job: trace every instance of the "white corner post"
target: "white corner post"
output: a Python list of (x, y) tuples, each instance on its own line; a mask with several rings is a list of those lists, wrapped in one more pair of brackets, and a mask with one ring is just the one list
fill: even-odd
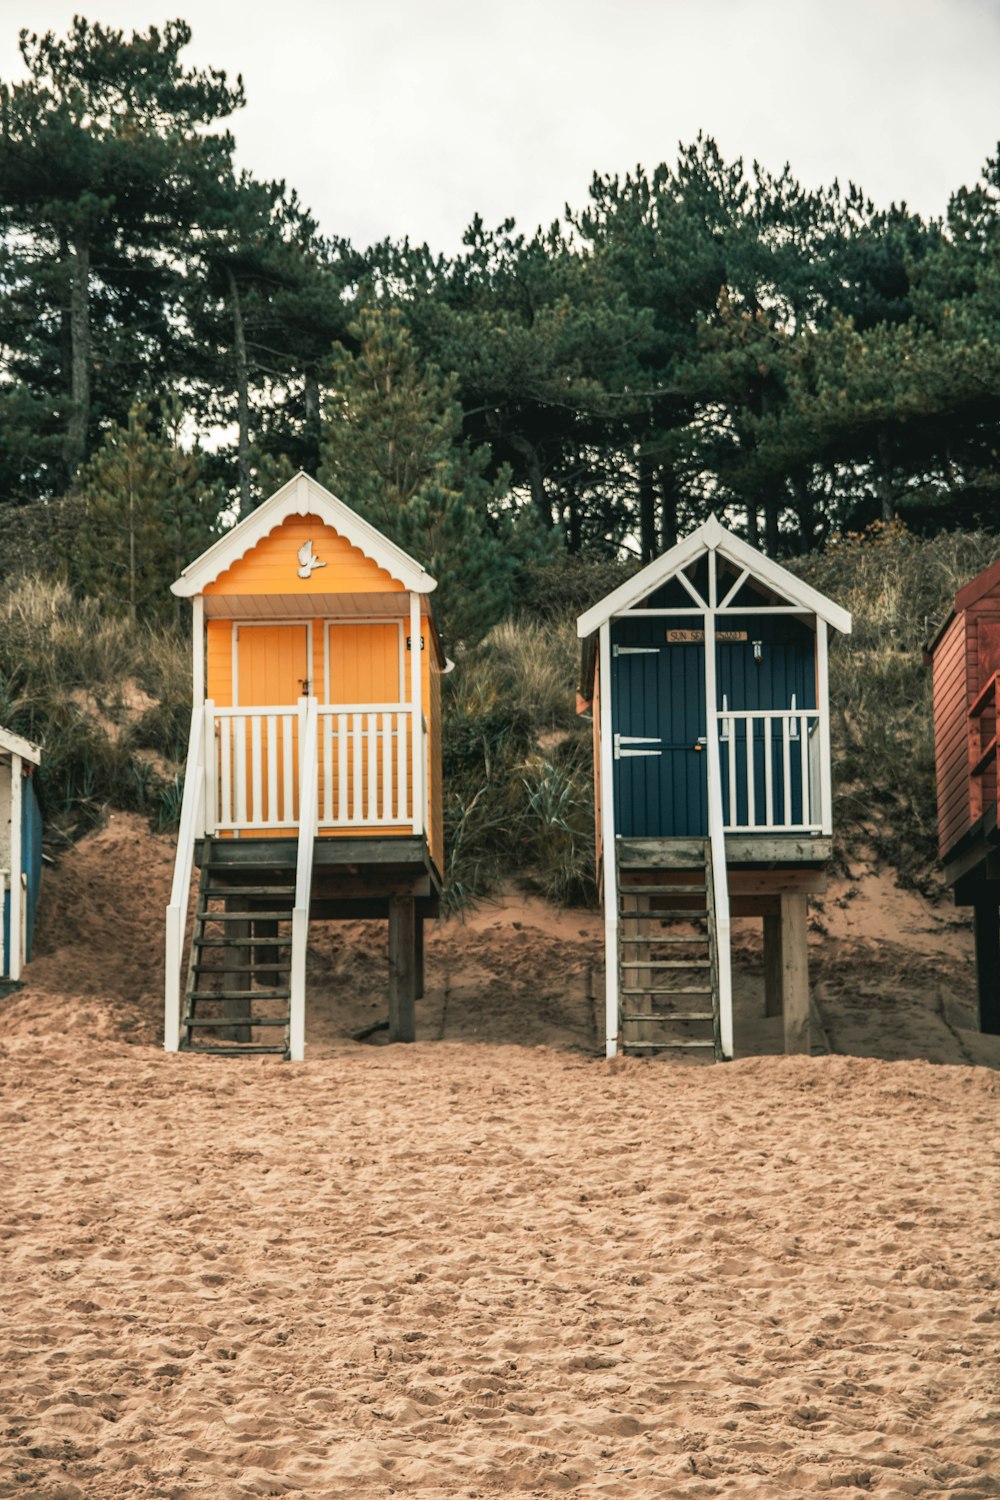
[(22, 956), (22, 786), (23, 764), (22, 757), (15, 752), (11, 758), (10, 812), (11, 816), (9, 926), (9, 978), (15, 981), (20, 979)]
[(303, 1061), (305, 1045), (306, 966), (315, 836), (318, 824), (318, 700), (313, 696), (298, 701), (305, 718), (300, 723), (299, 834), (297, 856), (295, 902), (292, 915), (292, 940), (289, 1019), (289, 1056), (291, 1061)]
[(603, 894), (605, 929), (605, 972), (606, 1056), (610, 1058), (617, 1056), (620, 1030), (619, 1009), (619, 940), (618, 881), (615, 817), (610, 624), (606, 621), (599, 628), (601, 822), (602, 832)]
[(832, 786), (831, 735), (829, 697), (829, 634), (826, 620), (817, 617), (816, 649), (817, 653), (817, 705), (819, 710), (821, 817), (822, 834), (832, 836)]
[(192, 711), (181, 812), (170, 901), (166, 910), (165, 933), (164, 1046), (166, 1051), (179, 1051), (181, 1022), (181, 975), (191, 879), (196, 839), (205, 825), (207, 815), (204, 756), (206, 752), (204, 740), (206, 716), (196, 705)]
[(205, 700), (205, 641), (204, 618), (204, 596), (199, 593), (192, 599), (192, 678), (193, 708), (197, 711)]
[[(705, 680), (707, 772), (706, 790), (715, 918), (716, 966), (717, 967), (720, 1040), (722, 1053), (728, 1059), (733, 1058), (733, 1025), (731, 984), (730, 917), (725, 845), (718, 729), (718, 703), (716, 649), (716, 626), (714, 608), (709, 606), (704, 615)], [(714, 552), (710, 556), (710, 599), (714, 605), (716, 574)]]
[(425, 780), (423, 719), (421, 629), (420, 595), (411, 591), (409, 597), (410, 683), (410, 693), (412, 712), (412, 732), (411, 737), (413, 832), (416, 837), (424, 834)]

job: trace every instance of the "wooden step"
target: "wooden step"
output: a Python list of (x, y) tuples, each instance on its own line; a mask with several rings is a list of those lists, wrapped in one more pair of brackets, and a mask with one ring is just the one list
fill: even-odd
[(223, 1018), (191, 1018), (185, 1021), (185, 1026), (192, 1027), (213, 1028), (217, 1029), (236, 1026), (271, 1027), (278, 1026), (287, 1027), (289, 1023), (287, 1016), (283, 1017)]
[(688, 960), (632, 960), (622, 961), (620, 965), (621, 969), (651, 969), (686, 970), (710, 968), (710, 959), (693, 958)]
[(258, 897), (259, 898), (289, 896), (293, 905), (295, 892), (295, 885), (270, 886), (266, 885), (258, 886), (224, 886), (210, 887), (202, 893), (209, 898), (220, 898), (234, 896)]
[(290, 967), (290, 960), (271, 963), (263, 962), (256, 964), (231, 964), (227, 963), (211, 964), (197, 963), (196, 967), (200, 974), (214, 974), (239, 973), (254, 974), (277, 971), (288, 971)]
[(665, 1023), (695, 1021), (714, 1021), (714, 1015), (712, 1011), (687, 1012), (623, 1013), (622, 1018), (623, 1022)]
[(268, 920), (291, 921), (291, 909), (282, 911), (268, 910), (261, 911), (217, 912), (197, 912), (195, 920), (202, 922), (214, 921), (223, 922), (239, 922)]
[(673, 884), (662, 886), (631, 884), (621, 883), (619, 887), (619, 894), (623, 896), (644, 894), (655, 895), (699, 894), (704, 895), (706, 891), (706, 885)]
[(241, 937), (237, 936), (223, 937), (201, 937), (196, 935), (193, 941), (197, 947), (223, 947), (228, 948), (241, 947), (289, 947), (291, 942), (290, 937)]
[(715, 1048), (714, 1039), (698, 1039), (668, 1040), (664, 1039), (659, 1041), (625, 1041), (622, 1045), (630, 1049), (657, 1050), (669, 1049), (696, 1048)]
[(188, 1052), (218, 1056), (235, 1056), (257, 1054), (267, 1054), (285, 1057), (287, 1053), (287, 1046), (258, 1043), (218, 1045), (198, 1045), (189, 1043), (182, 1049)]
[(691, 922), (707, 920), (708, 912), (704, 909), (664, 908), (653, 911), (636, 911), (620, 910), (619, 915), (619, 921), (643, 921), (651, 923), (667, 919), (679, 919)]
[(231, 990), (207, 991), (196, 990), (190, 993), (190, 1000), (206, 1001), (211, 1000), (249, 1000), (256, 1001), (270, 999), (290, 999), (290, 989), (283, 989)]
[(674, 989), (657, 989), (653, 986), (643, 986), (643, 984), (623, 984), (621, 995), (712, 995), (712, 984), (680, 984)]
[(633, 936), (619, 935), (619, 944), (690, 944), (694, 943), (703, 944), (708, 943), (708, 933), (699, 933), (690, 935), (643, 935)]

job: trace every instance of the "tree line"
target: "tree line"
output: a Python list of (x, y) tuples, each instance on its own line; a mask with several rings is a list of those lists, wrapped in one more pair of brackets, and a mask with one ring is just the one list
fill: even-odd
[(163, 609), (174, 568), (301, 466), (319, 477), (437, 572), (451, 631), (472, 640), (511, 606), (526, 566), (570, 554), (650, 559), (714, 509), (773, 556), (812, 551), (833, 535), (899, 516), (915, 531), (996, 524), (1000, 461), (1000, 161), (989, 158), (976, 185), (956, 188), (942, 220), (925, 220), (902, 204), (880, 210), (854, 185), (807, 190), (791, 174), (724, 160), (709, 136), (681, 148), (675, 163), (592, 179), (585, 204), (533, 233), (474, 219), (453, 256), (399, 238), (361, 249), (323, 231), (289, 186), (236, 171), (230, 123), (245, 100), (241, 79), (183, 64), (191, 29), (181, 20), (131, 35), (76, 17), (68, 36), (20, 34), (25, 80), (0, 85), (0, 553), (0, 570), (58, 556), (74, 583), (133, 612)]

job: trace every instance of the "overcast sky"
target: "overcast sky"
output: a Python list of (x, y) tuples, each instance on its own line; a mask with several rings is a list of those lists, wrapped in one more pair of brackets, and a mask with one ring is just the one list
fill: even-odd
[(240, 164), (261, 177), (284, 177), (317, 216), (324, 232), (346, 235), (362, 247), (389, 234), (453, 251), (477, 211), (491, 225), (512, 214), (526, 231), (561, 214), (565, 202), (582, 207), (592, 171), (623, 173), (639, 162), (650, 169), (702, 131), (714, 135), (726, 158), (757, 159), (776, 172), (787, 160), (805, 185), (855, 180), (881, 205), (903, 199), (925, 215), (941, 215), (953, 188), (974, 181), (1000, 139), (1000, 0), (508, 0), (487, 5), (470, 0), (182, 0), (166, 7), (148, 0), (0, 0), (0, 78), (20, 77), (19, 28), (65, 33), (74, 12), (132, 31), (180, 14), (194, 29), (187, 61), (243, 74), (249, 103), (233, 121)]

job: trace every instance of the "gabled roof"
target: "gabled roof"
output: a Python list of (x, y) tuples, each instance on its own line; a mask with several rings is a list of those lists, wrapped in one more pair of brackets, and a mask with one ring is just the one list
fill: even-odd
[(12, 732), (0, 727), (0, 753), (10, 753), (18, 755), (36, 765), (40, 764), (42, 753), (39, 747)]
[(747, 568), (750, 578), (762, 583), (789, 603), (817, 616), (842, 633), (850, 633), (852, 627), (851, 614), (729, 531), (713, 515), (690, 534), (580, 616), (577, 622), (578, 636), (586, 638), (613, 617), (635, 606), (703, 554), (714, 551), (742, 570)]
[(188, 598), (199, 594), (290, 516), (316, 515), (411, 592), (427, 595), (437, 587), (436, 581), (417, 562), (313, 478), (301, 471), (247, 517), (226, 533), (183, 571), (170, 588), (175, 595)]
[(992, 593), (1000, 593), (1000, 558), (990, 565), (957, 592), (954, 604), (954, 612), (960, 612), (970, 607)]

